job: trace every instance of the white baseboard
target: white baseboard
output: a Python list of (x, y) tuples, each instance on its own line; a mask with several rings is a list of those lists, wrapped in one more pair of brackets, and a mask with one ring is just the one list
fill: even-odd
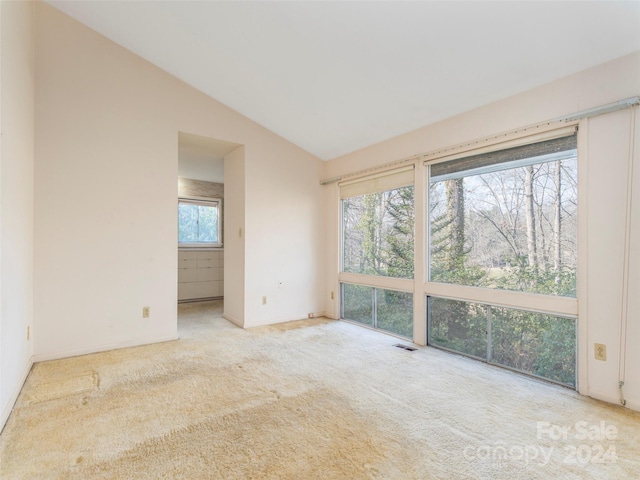
[(34, 363), (44, 361), (54, 360), (71, 357), (113, 350), (122, 348), (126, 348), (170, 341), (178, 340), (180, 338), (176, 335), (172, 335), (142, 340), (135, 340), (110, 344), (105, 344), (74, 350), (44, 353), (35, 355), (32, 357)]
[(9, 400), (3, 409), (0, 418), (0, 433), (2, 432), (17, 400), (19, 395), (30, 372), (33, 365), (33, 358), (30, 358), (18, 382), (14, 387), (13, 391)]
[(227, 314), (228, 313), (223, 313), (223, 318), (231, 322), (237, 326), (241, 328), (244, 328), (243, 322), (242, 322), (231, 315)]
[(597, 400), (600, 400), (609, 403), (617, 405), (621, 405), (619, 397), (604, 393), (596, 390), (588, 389), (586, 395)]
[[(247, 325), (242, 328), (251, 328), (278, 324), (292, 322), (296, 321), (309, 320), (309, 316), (308, 315), (299, 316), (291, 318), (286, 318), (274, 319), (263, 321), (253, 324)], [(329, 316), (324, 312), (319, 312), (317, 313), (313, 313), (313, 319), (324, 318), (335, 320)]]

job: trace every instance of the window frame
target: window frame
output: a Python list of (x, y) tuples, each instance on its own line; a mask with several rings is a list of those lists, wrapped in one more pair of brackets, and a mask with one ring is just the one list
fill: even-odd
[(425, 169), (424, 178), (425, 193), (424, 198), (425, 205), (423, 246), (424, 250), (424, 283), (423, 287), (425, 324), (425, 345), (444, 350), (486, 362), (487, 360), (431, 343), (431, 324), (428, 297), (441, 298), (529, 312), (566, 318), (575, 321), (576, 362), (575, 385), (570, 385), (503, 365), (498, 366), (520, 372), (533, 378), (538, 378), (579, 391), (582, 380), (580, 368), (580, 350), (584, 336), (578, 300), (581, 296), (581, 282), (584, 278), (584, 271), (581, 267), (582, 249), (580, 245), (580, 223), (585, 211), (581, 205), (584, 171), (584, 162), (581, 155), (581, 138), (577, 135), (577, 167), (578, 171), (577, 186), (577, 196), (578, 200), (577, 213), (578, 229), (576, 233), (576, 239), (578, 246), (576, 262), (577, 268), (576, 297), (557, 296), (545, 294), (440, 282), (431, 280), (431, 243), (432, 235), (431, 228), (429, 187), (432, 179), (431, 170), (435, 165), (484, 153), (506, 150), (512, 147), (531, 145), (549, 139), (563, 137), (578, 134), (577, 123), (570, 126), (554, 130), (538, 135), (520, 137), (508, 142), (499, 142), (479, 148), (464, 148), (460, 151), (427, 159), (423, 163)]
[[(363, 327), (373, 329), (406, 340), (412, 340), (415, 335), (415, 295), (416, 275), (415, 268), (416, 264), (414, 259), (414, 270), (412, 278), (406, 278), (364, 273), (345, 272), (344, 254), (345, 226), (344, 222), (345, 206), (344, 201), (348, 199), (374, 193), (382, 193), (412, 186), (413, 192), (414, 220), (415, 218), (416, 200), (415, 165), (391, 168), (375, 174), (361, 176), (338, 183), (339, 252), (338, 267), (338, 316), (341, 320), (354, 323)], [(378, 290), (388, 290), (412, 295), (413, 311), (413, 324), (414, 332), (410, 338), (390, 331), (344, 318), (343, 311), (344, 298), (342, 284), (349, 284), (372, 288), (374, 293)], [(416, 231), (416, 226), (414, 223), (414, 240), (413, 244), (414, 258), (417, 246)], [(374, 311), (376, 306), (374, 301)]]
[[(582, 391), (586, 383), (584, 365), (586, 361), (586, 330), (584, 326), (584, 301), (579, 304), (578, 299), (585, 296), (585, 251), (584, 246), (586, 215), (584, 206), (585, 182), (588, 172), (586, 161), (585, 135), (579, 133), (579, 127), (584, 127), (584, 121), (573, 120), (565, 122), (547, 122), (443, 147), (375, 168), (367, 169), (326, 181), (334, 185), (333, 208), (338, 221), (333, 236), (337, 250), (334, 265), (336, 276), (332, 284), (332, 292), (338, 292), (331, 317), (349, 322), (343, 318), (342, 311), (341, 284), (346, 283), (405, 292), (413, 291), (414, 317), (413, 343), (428, 346), (427, 296), (432, 296), (470, 302), (474, 302), (556, 316), (577, 319), (576, 345), (578, 352), (577, 361), (578, 365), (575, 390)], [(577, 213), (578, 225), (577, 240), (578, 244), (577, 281), (576, 297), (551, 296), (543, 294), (435, 282), (429, 280), (430, 253), (429, 190), (431, 167), (437, 164), (475, 155), (518, 147), (577, 134), (577, 166), (578, 170), (577, 187), (578, 206)], [(342, 186), (377, 176), (382, 176), (404, 168), (414, 168), (414, 279), (405, 279), (344, 272)], [(383, 330), (377, 330), (387, 334), (394, 335)], [(364, 328), (372, 327), (357, 323)]]
[(179, 216), (178, 219), (178, 247), (181, 249), (188, 249), (192, 250), (197, 249), (202, 249), (219, 248), (223, 247), (222, 231), (222, 215), (223, 211), (222, 206), (222, 199), (220, 198), (193, 196), (182, 196), (178, 198), (178, 210), (181, 203), (182, 204), (187, 204), (217, 208), (217, 231), (216, 233), (218, 242), (180, 242), (179, 237), (180, 227)]
[[(424, 244), (425, 262), (423, 266), (425, 275), (424, 292), (427, 296), (445, 297), (456, 300), (489, 303), (493, 305), (526, 310), (539, 313), (570, 317), (578, 317), (578, 307), (579, 285), (581, 278), (581, 272), (579, 267), (577, 278), (578, 287), (575, 297), (556, 296), (544, 294), (439, 282), (431, 280), (431, 251), (430, 244), (432, 234), (431, 230), (429, 185), (431, 180), (431, 169), (435, 165), (476, 155), (489, 152), (497, 152), (515, 147), (530, 145), (554, 138), (560, 138), (577, 134), (578, 128), (574, 125), (554, 130), (537, 135), (521, 137), (509, 142), (497, 142), (491, 146), (475, 149), (464, 149), (460, 152), (433, 158), (424, 161), (425, 171), (425, 227)], [(580, 155), (580, 142), (578, 138), (577, 156), (578, 174), (578, 185), (580, 185), (581, 166)], [(580, 200), (578, 200), (577, 217), (579, 223), (581, 213)], [(577, 264), (580, 265), (580, 247), (578, 246)], [(579, 227), (576, 239), (579, 245)], [(580, 199), (580, 187), (578, 187), (578, 199)]]

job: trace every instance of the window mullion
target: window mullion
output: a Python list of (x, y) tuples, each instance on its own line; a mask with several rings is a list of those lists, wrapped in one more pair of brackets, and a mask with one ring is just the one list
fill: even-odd
[(487, 362), (492, 362), (492, 308), (490, 305), (486, 305), (486, 309), (487, 331)]
[(372, 288), (372, 326), (377, 329), (377, 290), (376, 288)]

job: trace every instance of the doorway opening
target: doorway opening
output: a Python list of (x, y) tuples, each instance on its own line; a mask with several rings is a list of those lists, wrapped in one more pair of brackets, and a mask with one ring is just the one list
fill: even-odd
[(225, 191), (224, 166), (224, 157), (241, 146), (231, 142), (187, 133), (178, 132), (178, 184), (177, 207), (178, 231), (178, 303), (201, 302), (224, 299), (224, 271), (225, 267), (224, 238), (225, 211), (224, 206)]

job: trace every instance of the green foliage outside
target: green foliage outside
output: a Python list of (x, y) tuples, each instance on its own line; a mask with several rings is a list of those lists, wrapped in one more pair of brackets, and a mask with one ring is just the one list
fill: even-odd
[(413, 278), (414, 260), (414, 190), (412, 186), (388, 191), (368, 194), (343, 200), (343, 271), (353, 273), (401, 278)]
[(404, 292), (400, 292), (389, 290), (376, 289), (377, 299), (377, 306), (376, 327), (409, 338), (413, 338), (413, 294)]
[[(345, 272), (405, 278), (413, 278), (414, 272), (414, 188), (410, 186), (384, 192), (374, 193), (343, 200), (344, 254), (343, 262)], [(399, 292), (356, 285), (343, 284), (343, 317), (409, 338), (413, 338), (413, 297), (411, 293)], [(374, 293), (376, 309), (373, 311)]]
[[(343, 318), (361, 323), (409, 338), (413, 338), (413, 295), (409, 293), (350, 284), (343, 284)], [(374, 294), (376, 308), (374, 313)]]
[(373, 326), (373, 288), (361, 285), (343, 284), (342, 286), (343, 292), (342, 317), (354, 321)]
[(577, 161), (576, 158), (434, 182), (430, 186), (430, 281), (569, 297), (576, 297), (577, 258)]
[[(443, 347), (495, 363), (571, 386), (575, 386), (576, 344), (575, 320), (514, 309), (498, 307), (475, 303), (431, 297), (429, 301), (430, 317), (430, 344)], [(464, 310), (464, 322), (460, 321), (460, 310)], [(487, 343), (490, 338), (490, 349)]]
[(428, 307), (430, 321), (429, 330), (429, 343), (482, 359), (486, 358), (487, 352), (487, 327), (486, 310), (477, 304), (446, 299), (430, 297)]
[[(435, 182), (430, 185), (430, 280), (439, 282), (559, 296), (576, 297), (577, 256), (576, 245), (577, 220), (576, 161), (572, 159)], [(429, 303), (430, 326), (429, 331), (430, 343), (571, 386), (576, 383), (576, 339), (575, 320), (513, 309), (431, 297)]]

